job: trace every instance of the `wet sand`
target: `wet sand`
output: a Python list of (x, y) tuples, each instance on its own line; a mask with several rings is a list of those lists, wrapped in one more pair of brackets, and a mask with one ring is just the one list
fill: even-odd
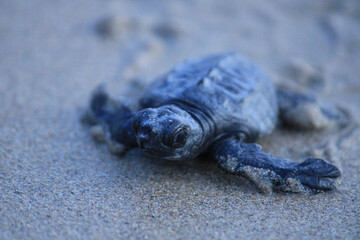
[[(326, 102), (344, 107), (350, 111), (356, 124), (360, 118), (360, 4), (356, 1), (227, 1), (144, 1), (22, 1), (13, 0), (0, 2), (0, 239), (243, 239), (360, 239), (360, 165), (359, 158), (360, 130), (356, 126), (345, 132), (333, 129), (316, 132), (303, 132), (285, 129), (279, 129), (259, 141), (265, 150), (273, 154), (297, 160), (313, 155), (325, 158), (337, 164), (343, 171), (343, 183), (337, 191), (311, 195), (274, 193), (270, 195), (260, 194), (256, 188), (243, 178), (226, 174), (205, 158), (178, 164), (143, 157), (138, 149), (132, 150), (120, 158), (111, 154), (106, 147), (95, 143), (87, 130), (79, 121), (81, 113), (87, 105), (91, 91), (100, 83), (106, 83), (112, 95), (122, 96), (130, 103), (150, 81), (183, 59), (219, 52), (238, 51), (249, 57), (270, 74), (274, 82), (302, 91), (313, 92)], [(335, 141), (340, 143), (333, 148), (322, 148)]]

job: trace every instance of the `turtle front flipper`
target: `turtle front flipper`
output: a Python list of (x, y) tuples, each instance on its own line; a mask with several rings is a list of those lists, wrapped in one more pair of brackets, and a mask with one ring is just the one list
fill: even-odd
[(90, 130), (93, 138), (99, 141), (107, 143), (109, 150), (113, 153), (120, 154), (124, 153), (127, 149), (132, 148), (137, 146), (136, 139), (132, 126), (133, 122), (134, 114), (129, 108), (119, 101), (110, 98), (106, 92), (103, 86), (99, 86), (94, 92), (90, 101), (90, 108), (84, 116), (83, 119), (91, 126)]
[(341, 127), (347, 126), (350, 122), (350, 115), (345, 110), (335, 106), (322, 104), (316, 98), (316, 97), (309, 94), (304, 94), (295, 92), (281, 88), (277, 88), (277, 97), (279, 108), (279, 115), (280, 119), (285, 125), (297, 128), (303, 129), (314, 130), (326, 128), (332, 125), (337, 125)]
[(275, 189), (286, 192), (327, 191), (335, 189), (340, 182), (341, 173), (337, 167), (330, 163), (322, 159), (310, 158), (301, 163), (295, 163), (281, 158), (275, 157), (267, 153), (263, 152), (260, 145), (253, 143), (245, 143), (233, 137), (218, 141), (210, 147), (210, 153), (217, 163), (219, 167), (230, 173), (240, 175), (248, 179), (252, 182), (263, 192), (268, 193)]

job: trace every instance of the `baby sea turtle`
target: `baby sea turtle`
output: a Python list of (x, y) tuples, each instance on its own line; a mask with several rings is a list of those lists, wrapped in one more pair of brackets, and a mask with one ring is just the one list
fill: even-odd
[[(337, 167), (324, 160), (311, 157), (300, 163), (292, 162), (263, 152), (260, 145), (253, 143), (256, 139), (272, 132), (278, 122), (301, 129), (317, 129), (326, 127), (331, 123), (340, 122), (344, 115), (339, 109), (322, 107), (314, 97), (275, 87), (266, 75), (250, 61), (238, 53), (232, 53), (207, 56), (189, 60), (179, 64), (149, 87), (139, 100), (139, 110), (136, 114), (126, 106), (110, 98), (103, 88), (98, 88), (93, 94), (90, 105), (90, 112), (94, 123), (100, 124), (119, 151), (136, 147), (140, 147), (144, 152), (158, 158), (176, 161), (192, 159), (205, 152), (214, 159), (219, 167), (230, 173), (242, 175), (254, 183), (261, 191), (270, 192), (274, 189), (293, 192), (312, 191), (327, 191), (336, 188), (340, 181), (341, 173)], [(95, 127), (92, 134), (99, 137), (99, 127)]]

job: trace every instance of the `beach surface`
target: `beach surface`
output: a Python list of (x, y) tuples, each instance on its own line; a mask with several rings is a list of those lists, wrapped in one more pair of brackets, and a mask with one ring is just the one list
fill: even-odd
[[(358, 125), (360, 116), (360, 2), (355, 0), (307, 1), (234, 1), (199, 0), (195, 1), (139, 0), (114, 1), (110, 0), (30, 1), (11, 0), (0, 2), (0, 239), (360, 239), (360, 132)], [(343, 171), (342, 185), (335, 191), (311, 195), (283, 193), (262, 194), (245, 178), (226, 174), (208, 159), (197, 159), (183, 163), (174, 163), (144, 157), (139, 149), (131, 150), (121, 157), (112, 155), (106, 147), (93, 141), (87, 128), (80, 123), (80, 117), (87, 106), (91, 92), (101, 83), (105, 83), (111, 95), (121, 97), (131, 103), (151, 81), (184, 59), (214, 53), (238, 51), (250, 58), (269, 74), (273, 81), (299, 91), (311, 92), (327, 103), (340, 106), (348, 110), (353, 118), (353, 123), (345, 129), (333, 128), (315, 132), (298, 131), (281, 128), (257, 142), (272, 154), (300, 161), (309, 156), (318, 156), (333, 162)]]

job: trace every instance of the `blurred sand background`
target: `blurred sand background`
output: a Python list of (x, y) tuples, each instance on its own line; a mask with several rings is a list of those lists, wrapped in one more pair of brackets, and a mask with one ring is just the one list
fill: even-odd
[(319, 1), (254, 1), (206, 0), (188, 1), (132, 0), (112, 1), (108, 0), (30, 1), (11, 0), (0, 3), (0, 239), (275, 239), (360, 239), (360, 174), (359, 159), (360, 130), (355, 127), (348, 131), (338, 147), (321, 149), (329, 142), (338, 140), (342, 135), (336, 128), (318, 132), (303, 132), (281, 129), (259, 141), (268, 152), (296, 160), (311, 155), (318, 155), (334, 162), (343, 169), (343, 184), (337, 191), (312, 195), (282, 194), (262, 195), (256, 188), (243, 178), (226, 174), (206, 159), (197, 159), (191, 162), (176, 164), (143, 157), (137, 148), (121, 158), (111, 155), (105, 146), (96, 144), (79, 121), (81, 112), (88, 103), (90, 93), (100, 83), (105, 82), (113, 95), (136, 99), (140, 89), (154, 78), (185, 58), (226, 51), (241, 51), (267, 71), (274, 81), (300, 90), (311, 91), (327, 102), (346, 107), (358, 123), (360, 116), (360, 2), (339, 0)]

